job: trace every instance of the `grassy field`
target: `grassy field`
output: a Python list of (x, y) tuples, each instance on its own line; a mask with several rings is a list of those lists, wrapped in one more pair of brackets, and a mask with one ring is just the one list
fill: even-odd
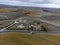
[[(59, 44), (60, 42), (60, 36), (58, 35), (59, 36), (55, 35), (48, 35), (36, 34), (33, 35), (29, 34), (19, 33), (0, 33), (0, 45), (55, 45)], [(56, 43), (57, 43), (58, 44), (56, 44)]]

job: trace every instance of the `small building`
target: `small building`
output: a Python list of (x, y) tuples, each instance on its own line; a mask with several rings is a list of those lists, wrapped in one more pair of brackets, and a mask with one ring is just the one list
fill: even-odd
[(22, 24), (20, 25), (18, 25), (17, 28), (24, 28), (26, 27)]

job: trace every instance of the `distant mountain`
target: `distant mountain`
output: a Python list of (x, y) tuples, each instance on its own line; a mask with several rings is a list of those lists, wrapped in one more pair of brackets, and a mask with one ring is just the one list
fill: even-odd
[(0, 4), (0, 8), (5, 8), (14, 7), (15, 8), (16, 7), (17, 9), (17, 6), (8, 5)]

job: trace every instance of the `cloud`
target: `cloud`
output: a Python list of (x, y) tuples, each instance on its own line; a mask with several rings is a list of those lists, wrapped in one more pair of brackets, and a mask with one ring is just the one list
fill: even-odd
[(28, 2), (31, 0), (15, 0), (17, 1)]
[(35, 2), (38, 3), (47, 2), (47, 0), (15, 0), (18, 1), (26, 2), (35, 3)]
[(29, 2), (45, 2), (45, 0), (29, 0)]
[(38, 4), (31, 3), (18, 1), (12, 0), (13, 1), (9, 0), (1, 0), (0, 3), (1, 4), (11, 5), (20, 6), (38, 6)]
[(51, 3), (56, 4), (60, 4), (60, 0), (14, 0), (16, 1), (20, 1), (25, 2), (36, 3), (34, 2), (39, 3)]
[[(59, 3), (60, 1), (59, 0), (29, 0), (29, 1), (23, 0), (22, 2), (21, 0), (0, 0), (0, 4), (13, 5), (13, 6), (47, 7), (47, 8), (60, 8), (60, 3)], [(34, 3), (34, 2), (37, 2), (37, 3)], [(43, 3), (41, 3), (42, 1)], [(25, 2), (24, 2), (25, 1)], [(39, 3), (38, 3), (39, 2)]]
[[(60, 8), (60, 5), (52, 4), (41, 4), (40, 6), (50, 8)], [(44, 6), (42, 6), (42, 5), (43, 5)]]
[(60, 4), (60, 0), (48, 0), (49, 3), (58, 4)]

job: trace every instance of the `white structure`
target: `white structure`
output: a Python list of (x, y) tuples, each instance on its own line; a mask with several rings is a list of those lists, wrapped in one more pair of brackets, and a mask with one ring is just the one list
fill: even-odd
[(22, 24), (18, 26), (16, 27), (18, 28), (24, 28), (26, 27)]

